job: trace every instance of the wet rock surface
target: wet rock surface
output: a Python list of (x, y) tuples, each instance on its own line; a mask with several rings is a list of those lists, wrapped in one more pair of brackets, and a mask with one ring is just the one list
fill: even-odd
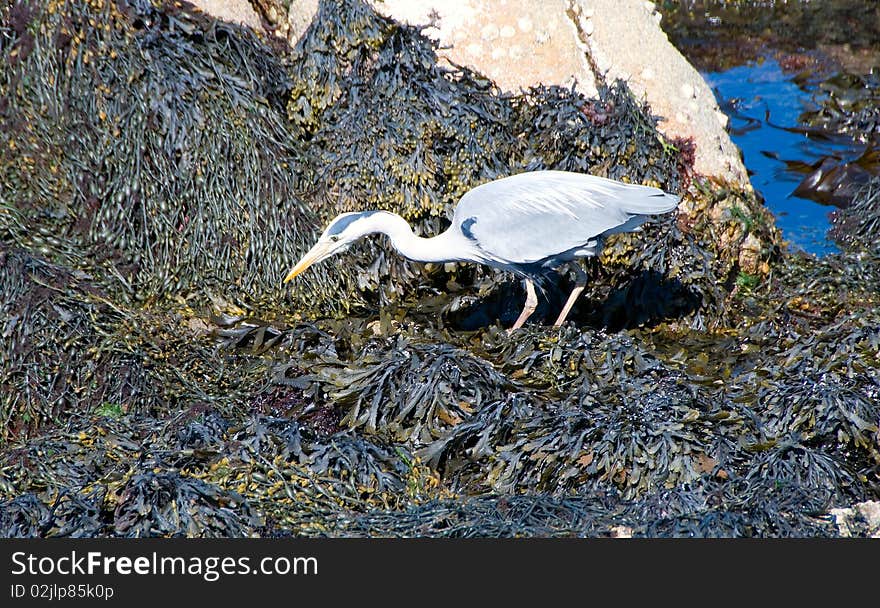
[[(244, 29), (143, 2), (116, 3), (23, 4), (2, 14), (0, 109), (8, 126), (0, 134), (0, 289), (3, 293), (0, 464), (0, 533), (7, 536), (619, 536), (828, 536), (842, 534), (830, 510), (877, 499), (880, 456), (878, 257), (864, 250), (818, 260), (781, 251), (771, 217), (747, 192), (693, 178), (686, 155), (657, 134), (652, 116), (622, 85), (611, 83), (593, 100), (556, 87), (503, 96), (475, 72), (437, 67), (432, 44), (415, 29), (379, 16), (361, 2), (329, 3), (291, 55)], [(686, 193), (679, 216), (609, 240), (568, 327), (547, 327), (560, 303), (551, 289), (533, 323), (509, 337), (500, 322), (517, 313), (524, 294), (509, 277), (475, 267), (431, 268), (402, 261), (382, 241), (361, 245), (285, 291), (279, 280), (329, 217), (344, 209), (380, 207), (403, 213), (424, 234), (441, 228), (457, 198), (471, 186), (510, 172), (545, 167), (598, 173)], [(107, 29), (88, 23), (97, 14)]]

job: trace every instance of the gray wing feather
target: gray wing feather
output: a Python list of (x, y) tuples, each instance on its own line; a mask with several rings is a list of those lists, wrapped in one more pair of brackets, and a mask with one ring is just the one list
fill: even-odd
[(464, 195), (455, 209), (453, 225), (459, 226), (466, 222), (466, 233), (474, 242), (476, 247), (491, 259), (518, 264), (531, 264), (583, 246), (598, 237), (618, 231), (633, 230), (648, 215), (674, 210), (681, 198), (656, 188), (627, 184), (591, 175), (557, 171), (536, 171), (512, 176), (481, 185)]

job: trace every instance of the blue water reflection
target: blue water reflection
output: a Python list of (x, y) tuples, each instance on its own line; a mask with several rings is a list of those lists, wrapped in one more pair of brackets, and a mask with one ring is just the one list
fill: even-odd
[(788, 131), (779, 127), (796, 127), (798, 117), (808, 106), (810, 95), (791, 81), (791, 76), (784, 73), (776, 61), (768, 60), (737, 67), (724, 72), (710, 72), (703, 75), (716, 94), (719, 103), (730, 118), (731, 138), (742, 150), (746, 167), (750, 171), (752, 184), (765, 198), (765, 203), (775, 216), (777, 225), (793, 249), (800, 249), (819, 256), (838, 251), (837, 247), (826, 235), (830, 226), (829, 213), (834, 208), (791, 195), (803, 176), (786, 170), (785, 160), (799, 160), (812, 163), (836, 150), (844, 149), (841, 145), (809, 138), (804, 135)]

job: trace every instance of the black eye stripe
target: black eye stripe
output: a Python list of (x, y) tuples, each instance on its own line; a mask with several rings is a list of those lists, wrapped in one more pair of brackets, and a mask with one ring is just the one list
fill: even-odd
[(332, 235), (337, 235), (344, 231), (350, 224), (362, 218), (367, 217), (375, 213), (375, 211), (367, 211), (346, 216), (333, 223), (328, 229), (328, 233)]

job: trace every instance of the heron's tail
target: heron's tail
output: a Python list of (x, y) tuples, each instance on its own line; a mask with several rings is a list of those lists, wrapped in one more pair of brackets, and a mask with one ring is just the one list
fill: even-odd
[(667, 193), (657, 188), (643, 186), (634, 192), (630, 190), (625, 198), (621, 198), (621, 206), (625, 212), (635, 215), (648, 215), (666, 213), (676, 209), (681, 199), (678, 195)]
[(626, 213), (632, 215), (625, 222), (600, 234), (602, 239), (613, 234), (635, 231), (639, 231), (642, 224), (649, 220), (651, 215), (667, 213), (676, 209), (681, 197), (677, 195), (667, 193), (659, 189), (650, 187), (640, 187), (638, 193), (642, 196), (633, 196), (631, 191), (623, 208)]

